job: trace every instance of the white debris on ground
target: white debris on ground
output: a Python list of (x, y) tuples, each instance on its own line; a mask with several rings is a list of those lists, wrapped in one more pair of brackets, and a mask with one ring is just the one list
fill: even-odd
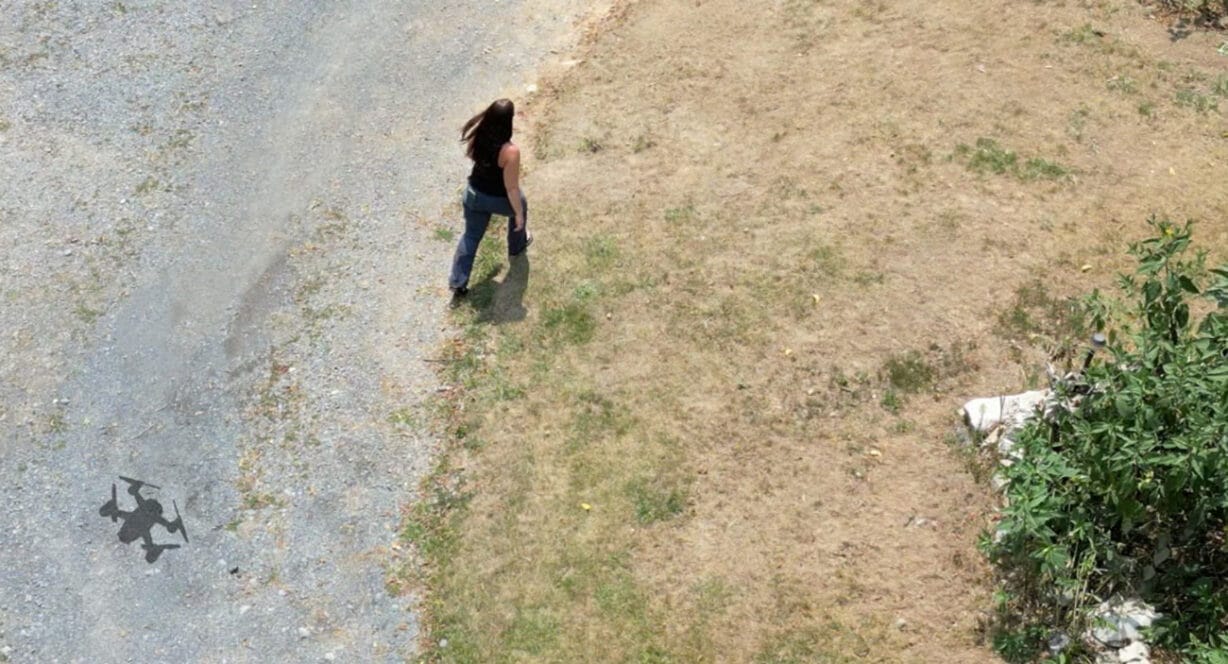
[(1007, 465), (1014, 456), (1012, 453), (1014, 444), (1013, 434), (1040, 411), (1041, 407), (1045, 405), (1050, 393), (1049, 390), (1034, 390), (1019, 394), (973, 399), (965, 404), (962, 411), (964, 421), (970, 428), (984, 436), (984, 445), (996, 445), (999, 456)]
[(1035, 390), (1018, 394), (972, 399), (963, 406), (963, 417), (968, 426), (985, 435), (1000, 427), (1015, 430), (1036, 414), (1037, 407), (1044, 403), (1049, 393), (1049, 390)]

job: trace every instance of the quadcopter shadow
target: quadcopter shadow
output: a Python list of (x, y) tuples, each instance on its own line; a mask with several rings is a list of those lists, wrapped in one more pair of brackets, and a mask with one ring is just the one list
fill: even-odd
[(124, 521), (117, 536), (122, 543), (128, 544), (139, 539), (143, 540), (141, 547), (146, 553), (145, 558), (148, 563), (155, 563), (164, 551), (180, 548), (180, 544), (158, 544), (153, 541), (152, 530), (154, 526), (162, 526), (169, 534), (180, 533), (184, 543), (188, 543), (188, 537), (176, 503), (172, 501), (176, 519), (170, 521), (163, 517), (163, 507), (157, 500), (143, 497), (140, 492), (143, 486), (159, 490), (159, 486), (121, 476), (119, 477), (128, 484), (127, 493), (136, 500), (136, 508), (130, 511), (120, 510), (118, 504), (116, 485), (112, 484), (111, 499), (99, 509), (100, 516), (111, 518), (112, 522)]

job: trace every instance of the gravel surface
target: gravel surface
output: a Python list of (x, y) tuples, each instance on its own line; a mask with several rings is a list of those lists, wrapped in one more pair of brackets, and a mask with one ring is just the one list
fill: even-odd
[[(446, 270), (452, 247), (436, 228), (457, 225), (451, 203), (466, 168), (454, 139), (459, 123), (488, 99), (523, 86), (549, 49), (565, 47), (583, 2), (568, 0), (307, 3), (18, 1), (0, 4), (0, 471), (7, 514), (0, 556), (0, 661), (78, 662), (399, 661), (413, 655), (418, 629), (411, 598), (393, 596), (384, 585), (402, 509), (429, 463), (432, 439), (420, 426), (423, 401), (437, 387), (428, 359), (443, 333)], [(120, 526), (98, 513), (116, 485), (118, 510), (136, 509), (121, 475), (157, 484), (140, 494), (182, 514), (189, 541), (157, 524), (150, 531), (154, 544), (180, 543), (149, 564), (140, 541), (120, 543)]]

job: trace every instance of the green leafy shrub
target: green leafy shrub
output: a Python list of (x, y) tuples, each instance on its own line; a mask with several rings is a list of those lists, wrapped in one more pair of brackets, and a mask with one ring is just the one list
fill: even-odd
[(1225, 661), (1220, 634), (1228, 629), (1228, 267), (1205, 270), (1203, 253), (1187, 259), (1191, 230), (1152, 218), (1157, 235), (1130, 247), (1139, 264), (1134, 275), (1121, 277), (1124, 302), (1093, 293), (1085, 304), (1095, 327), (1108, 330), (1107, 358), (1090, 366), (1081, 378), (1061, 381), (1054, 388), (1061, 405), (1046, 422), (1036, 417), (1016, 438), (1022, 457), (1005, 470), (1007, 503), (995, 534), (981, 544), (999, 567), (1016, 603), (1011, 609), (1046, 627), (1078, 629), (1089, 605), (1114, 593), (1138, 594), (1167, 616), (1155, 634), (1160, 642), (1202, 662)]

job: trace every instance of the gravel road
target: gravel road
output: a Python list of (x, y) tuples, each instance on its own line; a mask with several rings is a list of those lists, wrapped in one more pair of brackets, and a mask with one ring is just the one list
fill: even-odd
[[(423, 400), (437, 387), (428, 359), (444, 330), (445, 276), (452, 245), (442, 237), (465, 169), (454, 134), (467, 115), (500, 92), (520, 90), (550, 49), (565, 49), (584, 4), (578, 0), (442, 0), (426, 2), (63, 2), (21, 0), (0, 3), (0, 469), (6, 515), (0, 552), (0, 662), (214, 662), (401, 661), (413, 655), (418, 631), (411, 598), (389, 594), (384, 579), (402, 509), (430, 461), (431, 436), (420, 427)], [(120, 529), (154, 513), (149, 499), (160, 501), (165, 521), (146, 525), (153, 547), (119, 541)], [(122, 476), (158, 485), (139, 489), (143, 513)], [(179, 511), (187, 535), (166, 527)], [(115, 493), (110, 519), (99, 512)]]

